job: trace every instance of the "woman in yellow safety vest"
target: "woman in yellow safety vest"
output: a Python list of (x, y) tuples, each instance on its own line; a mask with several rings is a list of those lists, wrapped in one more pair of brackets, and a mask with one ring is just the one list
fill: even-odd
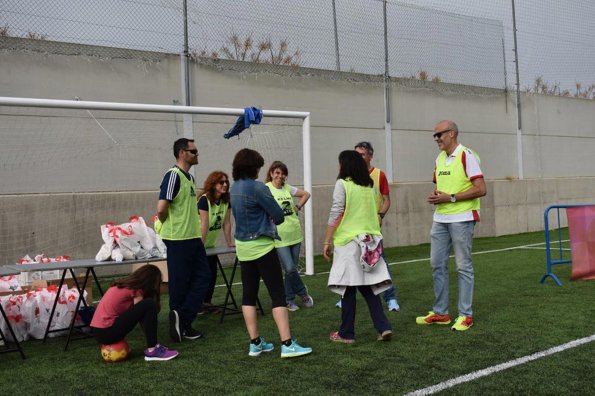
[(377, 341), (389, 341), (392, 336), (391, 326), (382, 308), (379, 294), (392, 286), (391, 278), (381, 253), (381, 242), (382, 237), (377, 212), (377, 196), (365, 162), (359, 153), (353, 150), (346, 150), (339, 154), (339, 173), (333, 193), (333, 201), (329, 217), (323, 248), (323, 256), (330, 262), (331, 250), (331, 238), (334, 245), (333, 262), (329, 276), (328, 285), (330, 290), (342, 296), (342, 322), (338, 331), (331, 332), (330, 340), (334, 342), (351, 343), (355, 342), (356, 291), (358, 289), (365, 299), (375, 328), (378, 333)]
[[(229, 203), (230, 199), (229, 186), (229, 178), (227, 174), (221, 171), (215, 171), (210, 173), (204, 183), (203, 190), (203, 194), (198, 201), (198, 206), (201, 234), (202, 241), (206, 249), (215, 247), (222, 230), (228, 247), (234, 247), (235, 244), (231, 236), (231, 223), (230, 216), (231, 212)], [(219, 309), (211, 304), (217, 277), (217, 270), (218, 256), (208, 256), (208, 261), (211, 272), (211, 280), (206, 294), (204, 300), (202, 309), (198, 314), (213, 313), (218, 313)]]
[[(277, 231), (281, 240), (275, 240), (275, 247), (285, 274), (285, 291), (288, 310), (295, 311), (299, 308), (294, 301), (297, 294), (300, 298), (304, 307), (309, 308), (313, 307), (313, 299), (308, 292), (297, 269), (299, 262), (300, 249), (303, 236), (298, 213), (312, 195), (308, 192), (290, 185), (285, 182), (288, 175), (288, 168), (282, 161), (273, 161), (267, 173), (266, 184), (275, 199), (283, 211), (285, 220), (282, 224), (277, 225)], [(298, 203), (294, 204), (294, 197), (299, 199)]]

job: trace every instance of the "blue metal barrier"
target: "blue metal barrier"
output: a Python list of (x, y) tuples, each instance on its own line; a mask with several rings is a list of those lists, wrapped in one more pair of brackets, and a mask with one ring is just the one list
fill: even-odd
[[(544, 228), (546, 248), (547, 272), (541, 277), (540, 283), (543, 283), (547, 277), (551, 277), (555, 281), (558, 286), (562, 286), (562, 284), (558, 277), (552, 272), (553, 265), (572, 263), (572, 260), (563, 257), (562, 242), (562, 237), (560, 223), (560, 209), (564, 209), (572, 207), (578, 207), (595, 206), (595, 204), (578, 204), (576, 205), (552, 205), (546, 208), (544, 212)], [(549, 223), (549, 212), (552, 208), (557, 210), (557, 221), (558, 229), (557, 227), (558, 245), (558, 259), (552, 259)]]

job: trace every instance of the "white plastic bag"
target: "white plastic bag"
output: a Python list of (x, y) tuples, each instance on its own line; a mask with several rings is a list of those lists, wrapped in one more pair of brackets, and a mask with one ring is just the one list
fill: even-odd
[(11, 292), (18, 291), (22, 290), (19, 281), (17, 277), (12, 275), (10, 276), (6, 276), (0, 277), (0, 292)]
[[(46, 319), (43, 319), (46, 327), (51, 312), (54, 301), (56, 297), (57, 290), (57, 286), (52, 285), (37, 291), (36, 297), (38, 302), (40, 313), (40, 317)], [(64, 332), (56, 332), (52, 333), (48, 333), (48, 337), (55, 337), (66, 333)], [(55, 314), (50, 329), (51, 330), (57, 329)], [(45, 332), (45, 326), (44, 328), (44, 334)]]
[(111, 245), (104, 243), (101, 247), (97, 254), (96, 253), (95, 260), (98, 262), (104, 261), (108, 260), (111, 256), (113, 248), (113, 244)]
[[(17, 296), (11, 295), (10, 296), (2, 297), (0, 301), (3, 305), (4, 310), (17, 340), (18, 342), (25, 341), (29, 338), (27, 330), (27, 324), (24, 317), (21, 312), (22, 305), (24, 299), (22, 295)], [(8, 341), (15, 341), (9, 331), (6, 323), (2, 323), (2, 330)]]
[(23, 303), (23, 307), (21, 311), (27, 323), (27, 330), (30, 337), (37, 339), (43, 339), (49, 318), (49, 313), (44, 310), (40, 309), (39, 302), (39, 291), (30, 291), (25, 295), (25, 299)]
[(140, 244), (127, 235), (121, 235), (117, 242), (124, 260), (134, 260), (136, 256), (135, 252), (140, 251)]
[(150, 252), (152, 257), (158, 257), (167, 258), (167, 250), (166, 246), (160, 236), (151, 228), (147, 228), (148, 234), (152, 241), (153, 241), (154, 245), (153, 250), (152, 248)]
[(129, 219), (132, 231), (131, 237), (139, 242), (142, 248), (149, 252), (154, 246), (154, 243), (149, 235), (148, 228), (143, 218), (138, 216), (131, 216)]
[(118, 247), (117, 247), (113, 249), (111, 255), (112, 260), (119, 262), (122, 262), (124, 258), (122, 254), (121, 249)]

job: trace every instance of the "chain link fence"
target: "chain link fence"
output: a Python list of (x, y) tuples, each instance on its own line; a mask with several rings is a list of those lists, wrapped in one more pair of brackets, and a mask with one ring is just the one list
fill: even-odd
[[(514, 87), (515, 78), (512, 1), (458, 0), (447, 2), (436, 0), (410, 0), (406, 3), (392, 0), (241, 0), (187, 0), (186, 9), (189, 53), (195, 57), (220, 58), (350, 72), (397, 77), (495, 88)], [(114, 56), (120, 56), (119, 48), (168, 53), (184, 53), (184, 0), (104, 0), (100, 2), (81, 2), (73, 0), (2, 0), (0, 4), (0, 35), (46, 40), (48, 51), (60, 51), (61, 42), (95, 45), (114, 48)], [(520, 86), (525, 91), (592, 98), (595, 90), (595, 26), (591, 22), (595, 17), (595, 3), (585, 0), (527, 0), (516, 2)]]

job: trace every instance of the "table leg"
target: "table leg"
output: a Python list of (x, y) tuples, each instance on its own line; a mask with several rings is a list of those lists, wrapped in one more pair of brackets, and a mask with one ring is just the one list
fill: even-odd
[(81, 303), (81, 301), (87, 306), (84, 300), (84, 293), (90, 273), (94, 270), (92, 267), (86, 269), (85, 277), (84, 279), (82, 288), (79, 288), (79, 294), (77, 302), (69, 328), (68, 333), (66, 345), (64, 350), (67, 351), (74, 327), (76, 319)]
[(233, 299), (232, 293), (232, 289), (231, 289), (237, 268), (238, 262), (237, 257), (236, 257), (229, 280), (227, 284), (228, 286), (226, 295), (223, 307), (221, 314), (220, 323), (222, 323), (228, 309), (228, 306), (230, 295)]
[[(79, 284), (73, 269), (71, 267), (69, 270), (70, 272), (75, 286), (79, 292), (80, 293), (85, 289), (83, 288), (82, 290)], [(87, 306), (87, 305), (86, 301), (82, 300), (86, 308)]]
[(103, 297), (104, 294), (98, 279), (94, 270), (94, 268), (91, 268), (91, 273), (94, 279), (95, 283), (97, 287), (101, 297)]
[(43, 343), (45, 343), (48, 335), (50, 333), (50, 329), (53, 318), (58, 301), (61, 289), (64, 283), (64, 281), (67, 269), (64, 269), (62, 274), (56, 295), (48, 321), (48, 322), (44, 336), (43, 341)]
[(8, 346), (8, 342), (3, 332), (0, 329), (0, 336), (4, 342), (7, 349), (0, 353), (10, 352), (14, 352), (18, 351), (23, 359), (25, 359), (25, 356), (19, 341), (17, 339), (13, 329), (1, 304), (0, 305), (0, 313), (4, 320), (9, 331), (16, 346), (16, 349), (11, 348)]
[(217, 259), (218, 267), (221, 273), (225, 283), (228, 292), (231, 299), (231, 302), (236, 310), (238, 310), (238, 306), (232, 292), (232, 285), (228, 280), (218, 256), (217, 255)]

